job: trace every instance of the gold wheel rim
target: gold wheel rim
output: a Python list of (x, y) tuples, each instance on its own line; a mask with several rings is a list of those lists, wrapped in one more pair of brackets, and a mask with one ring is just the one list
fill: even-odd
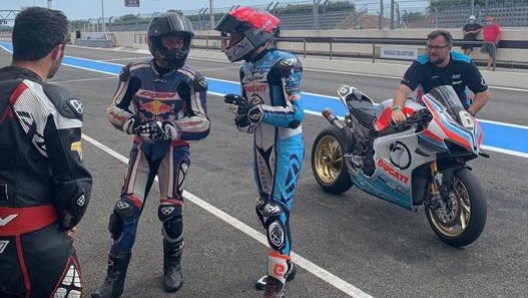
[(343, 152), (341, 147), (338, 141), (334, 136), (330, 135), (326, 135), (320, 139), (315, 149), (315, 158), (314, 162), (317, 175), (321, 182), (330, 185), (334, 183), (338, 178), (340, 174), (343, 169)]
[(467, 229), (471, 214), (471, 202), (469, 198), (469, 192), (463, 183), (455, 176), (453, 179), (453, 189), (449, 201), (451, 205), (448, 212), (445, 212), (442, 208), (438, 210), (434, 210), (428, 209), (431, 220), (436, 229), (445, 236), (452, 238), (459, 236)]

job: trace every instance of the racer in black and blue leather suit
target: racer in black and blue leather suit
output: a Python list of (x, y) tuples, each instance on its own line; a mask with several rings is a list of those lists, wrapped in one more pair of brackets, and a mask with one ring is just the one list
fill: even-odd
[(108, 255), (109, 263), (105, 282), (91, 295), (96, 298), (119, 297), (124, 290), (124, 282), (139, 219), (144, 207), (145, 202), (155, 178), (159, 178), (160, 203), (158, 209), (158, 217), (162, 223), (164, 287), (165, 291), (172, 292), (179, 290), (182, 285), (181, 260), (184, 245), (183, 236), (183, 188), (190, 163), (189, 141), (199, 140), (207, 137), (210, 131), (210, 123), (206, 110), (207, 82), (203, 76), (185, 63), (189, 51), (191, 39), (194, 35), (190, 21), (179, 13), (166, 12), (158, 15), (152, 19), (149, 28), (149, 48), (154, 57), (152, 60), (131, 63), (124, 67), (121, 73), (118, 88), (107, 110), (107, 118), (114, 127), (128, 134), (135, 135), (120, 198), (117, 202), (111, 215), (109, 228), (113, 242)]

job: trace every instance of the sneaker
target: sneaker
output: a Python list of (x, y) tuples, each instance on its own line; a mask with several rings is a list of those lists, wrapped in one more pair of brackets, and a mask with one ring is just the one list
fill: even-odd
[[(266, 288), (268, 276), (269, 275), (265, 275), (259, 279), (258, 280), (255, 284), (255, 288), (258, 290), (265, 290)], [(292, 263), (291, 262), (291, 266), (286, 274), (285, 273), (286, 281), (288, 282), (294, 279), (296, 272), (296, 266)]]

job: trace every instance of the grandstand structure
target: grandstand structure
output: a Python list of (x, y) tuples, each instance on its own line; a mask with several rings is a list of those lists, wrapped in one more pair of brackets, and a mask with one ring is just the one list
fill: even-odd
[(14, 24), (14, 20), (18, 12), (18, 10), (0, 10), (0, 40), (10, 40), (12, 28)]
[[(528, 0), (483, 0), (485, 4), (470, 6), (470, 0), (360, 0), (349, 1), (329, 0), (305, 1), (291, 3), (269, 2), (252, 6), (270, 11), (281, 19), (281, 30), (307, 30), (352, 29), (443, 28), (460, 28), (465, 24), (470, 14), (476, 15), (478, 22), (483, 23), (485, 15), (492, 15), (499, 24), (504, 27), (528, 27)], [(146, 31), (151, 18), (161, 12), (120, 16), (112, 16), (104, 19), (98, 18), (72, 21), (72, 31), (76, 30), (93, 32), (105, 28), (109, 31)], [(213, 30), (214, 22), (219, 20), (227, 12), (238, 7), (238, 4), (230, 7), (215, 8), (214, 15), (205, 7), (199, 10), (175, 10), (189, 17), (195, 30)], [(457, 3), (468, 3), (461, 5), (454, 5)], [(476, 4), (483, 1), (475, 0)]]
[(442, 8), (439, 8), (437, 13), (438, 27), (445, 28), (461, 28), (467, 21), (469, 15), (475, 15), (478, 23), (483, 24), (485, 16), (493, 16), (494, 20), (503, 27), (528, 27), (528, 1), (498, 1), (494, 2), (489, 2), (487, 6), (482, 7), (478, 5), (472, 6), (458, 6)]

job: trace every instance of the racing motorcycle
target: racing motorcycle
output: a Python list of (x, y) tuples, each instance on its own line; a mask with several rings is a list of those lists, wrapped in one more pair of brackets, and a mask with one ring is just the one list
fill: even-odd
[(421, 97), (421, 103), (408, 99), (402, 111), (407, 115), (407, 120), (398, 124), (391, 123), (392, 99), (388, 99), (377, 105), (373, 100), (356, 88), (348, 85), (341, 85), (338, 90), (339, 98), (348, 110), (343, 120), (336, 117), (330, 109), (324, 109), (323, 116), (332, 124), (319, 133), (314, 143), (311, 157), (313, 174), (324, 191), (333, 194), (341, 194), (354, 186), (375, 197), (416, 212), (424, 207), (429, 224), (438, 237), (444, 242), (455, 247), (461, 247), (473, 243), (483, 231), (487, 217), (487, 208), (482, 187), (466, 162), (480, 156), (490, 157), (480, 149), (483, 138), (483, 133), (478, 121), (465, 110), (453, 88), (449, 86), (442, 86), (435, 88)]

